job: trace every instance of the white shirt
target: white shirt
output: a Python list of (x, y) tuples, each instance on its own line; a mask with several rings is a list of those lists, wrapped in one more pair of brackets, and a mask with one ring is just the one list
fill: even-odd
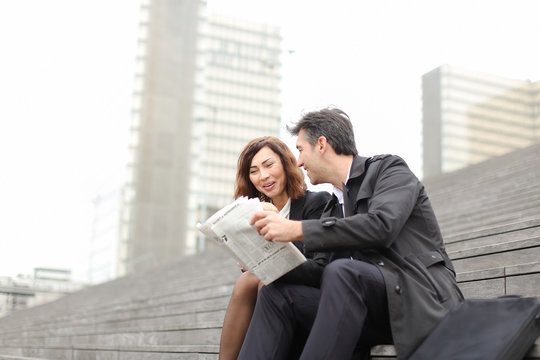
[(291, 204), (291, 199), (289, 198), (285, 205), (283, 207), (279, 212), (279, 214), (288, 219), (289, 219)]

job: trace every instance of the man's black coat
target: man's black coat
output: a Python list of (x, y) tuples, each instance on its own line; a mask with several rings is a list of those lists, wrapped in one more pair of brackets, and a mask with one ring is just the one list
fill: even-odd
[(343, 251), (348, 252), (357, 258), (363, 258), (378, 266), (385, 280), (392, 333), (398, 359), (406, 359), (450, 309), (464, 298), (455, 281), (454, 269), (446, 253), (438, 223), (423, 185), (409, 169), (405, 162), (397, 156), (383, 155), (367, 159), (358, 155), (354, 158), (349, 177), (344, 189), (345, 218), (310, 220), (303, 220), (302, 225), (305, 250), (313, 252), (326, 251), (338, 253)]

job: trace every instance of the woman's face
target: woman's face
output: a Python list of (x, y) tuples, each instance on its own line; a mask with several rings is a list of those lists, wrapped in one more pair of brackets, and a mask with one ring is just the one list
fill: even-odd
[(287, 198), (286, 189), (286, 177), (284, 169), (280, 159), (279, 155), (272, 151), (269, 147), (265, 146), (256, 153), (251, 162), (249, 170), (249, 176), (250, 180), (257, 190), (267, 196), (275, 202)]

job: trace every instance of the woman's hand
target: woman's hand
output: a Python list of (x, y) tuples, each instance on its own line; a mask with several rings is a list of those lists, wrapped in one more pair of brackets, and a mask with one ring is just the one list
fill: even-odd
[(277, 213), (279, 213), (279, 212), (276, 206), (271, 203), (265, 202), (261, 202), (262, 207), (264, 211), (273, 211)]
[(242, 264), (238, 263), (237, 262), (237, 266), (244, 272), (248, 271)]

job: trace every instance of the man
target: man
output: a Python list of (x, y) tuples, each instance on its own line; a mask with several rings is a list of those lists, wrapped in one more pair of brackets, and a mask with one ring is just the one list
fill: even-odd
[(380, 343), (394, 343), (398, 359), (406, 359), (428, 334), (447, 311), (463, 299), (455, 280), (453, 267), (446, 253), (437, 221), (423, 186), (400, 157), (383, 155), (367, 158), (357, 155), (352, 126), (349, 118), (343, 111), (334, 108), (307, 113), (289, 132), (297, 136), (298, 166), (304, 167), (312, 184), (331, 183), (334, 187), (334, 195), (320, 220), (289, 221), (272, 212), (257, 212), (251, 222), (268, 241), (286, 241), (303, 240), (306, 251), (331, 251), (331, 261), (324, 270), (320, 290), (305, 286), (272, 284), (262, 288), (258, 296), (257, 305), (239, 359), (284, 359), (297, 356), (294, 351), (308, 336), (299, 358), (304, 360), (365, 358), (369, 356), (370, 346)]

